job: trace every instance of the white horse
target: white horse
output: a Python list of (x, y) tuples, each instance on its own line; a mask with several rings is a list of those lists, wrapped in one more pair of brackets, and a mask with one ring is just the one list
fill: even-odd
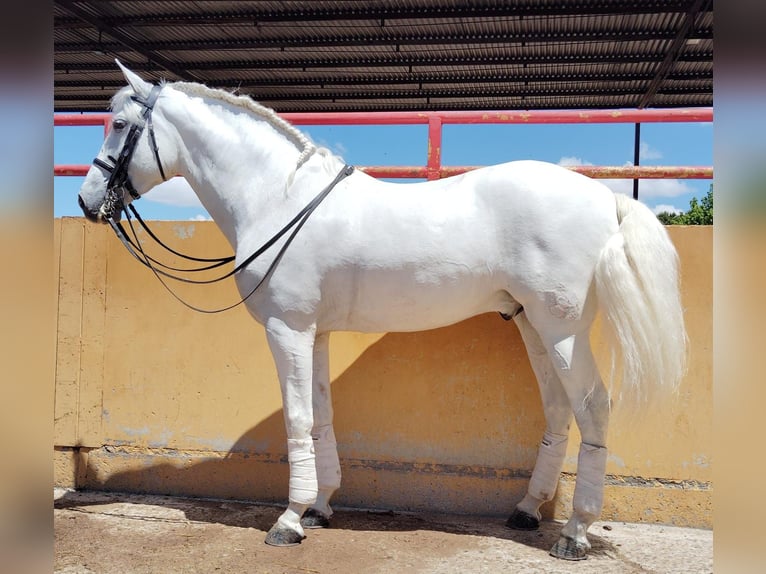
[(236, 273), (236, 282), (254, 319), (264, 325), (281, 384), (290, 470), (288, 507), (265, 537), (268, 544), (291, 546), (305, 538), (304, 529), (327, 526), (332, 512), (329, 502), (342, 480), (334, 433), (328, 364), (328, 341), (331, 330), (387, 332), (424, 330), (444, 326), (484, 312), (498, 312), (518, 325), (539, 384), (547, 424), (527, 492), (508, 520), (508, 527), (531, 530), (539, 526), (541, 504), (552, 499), (559, 480), (572, 416), (581, 433), (573, 511), (550, 554), (564, 559), (584, 559), (590, 546), (585, 532), (602, 511), (610, 396), (595, 365), (588, 336), (599, 307), (611, 327), (621, 380), (642, 395), (652, 387), (675, 389), (684, 372), (686, 338), (678, 284), (677, 254), (662, 225), (645, 206), (593, 180), (556, 165), (534, 161), (517, 161), (480, 169), (446, 179), (414, 184), (390, 184), (350, 169), (326, 149), (316, 148), (300, 131), (252, 99), (188, 82), (149, 84), (119, 63), (129, 85), (114, 95), (112, 127), (80, 190), (79, 203), (89, 220), (119, 219), (118, 209), (153, 188), (167, 176), (180, 175), (187, 180), (235, 250), (237, 263), (244, 262), (324, 189), (327, 199), (307, 212), (295, 236), (284, 235)]

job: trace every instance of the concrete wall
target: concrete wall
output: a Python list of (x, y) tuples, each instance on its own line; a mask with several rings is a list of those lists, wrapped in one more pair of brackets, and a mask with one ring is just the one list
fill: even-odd
[[(262, 328), (241, 307), (215, 316), (189, 311), (169, 295), (148, 270), (132, 259), (107, 227), (87, 223), (78, 217), (55, 220), (58, 278), (55, 425), (55, 478), (60, 486), (287, 502), (286, 444), (278, 382)], [(544, 422), (538, 391), (517, 328), (489, 313), (446, 328), (411, 334), (334, 333), (331, 338), (331, 371), (337, 435), (344, 478), (335, 504), (370, 508), (425, 509), (505, 515), (522, 496), (531, 471)], [(604, 519), (712, 527), (712, 227), (669, 228), (681, 256), (687, 325), (691, 342), (691, 367), (677, 399), (664, 402), (632, 418), (618, 411), (610, 429)], [(213, 222), (151, 222), (152, 229), (176, 249), (200, 256), (228, 254), (230, 249)], [(545, 508), (547, 517), (565, 518), (570, 510), (579, 437), (574, 429), (557, 498)], [(237, 293), (232, 281), (205, 287), (172, 285), (192, 303), (213, 308), (236, 300)], [(597, 329), (593, 339), (601, 365), (608, 365)]]

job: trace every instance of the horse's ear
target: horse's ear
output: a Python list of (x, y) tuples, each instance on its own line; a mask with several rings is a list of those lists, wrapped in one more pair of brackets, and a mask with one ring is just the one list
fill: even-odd
[(127, 68), (116, 58), (115, 61), (123, 73), (127, 82), (133, 89), (136, 94), (140, 96), (147, 97), (152, 87), (150, 83), (143, 80), (136, 74)]

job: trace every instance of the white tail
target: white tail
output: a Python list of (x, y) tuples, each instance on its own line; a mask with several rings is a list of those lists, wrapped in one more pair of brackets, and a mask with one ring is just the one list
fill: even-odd
[(619, 230), (607, 243), (601, 254), (595, 270), (595, 284), (600, 307), (605, 313), (613, 356), (613, 373), (634, 400), (643, 401), (650, 397), (652, 388), (676, 391), (685, 371), (687, 340), (679, 287), (678, 256), (665, 228), (647, 207), (625, 195), (615, 194)]

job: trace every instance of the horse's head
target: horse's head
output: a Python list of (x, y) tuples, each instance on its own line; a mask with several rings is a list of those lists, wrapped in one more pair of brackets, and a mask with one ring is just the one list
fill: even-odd
[(169, 143), (169, 138), (163, 136), (162, 129), (153, 123), (153, 111), (162, 87), (149, 84), (117, 61), (129, 85), (117, 92), (111, 102), (112, 116), (110, 130), (82, 185), (78, 199), (79, 204), (88, 220), (106, 222), (110, 219), (118, 220), (124, 206), (167, 178), (166, 172), (169, 168), (167, 161), (173, 157), (168, 152), (169, 144), (163, 148), (163, 160), (160, 159), (160, 142)]

